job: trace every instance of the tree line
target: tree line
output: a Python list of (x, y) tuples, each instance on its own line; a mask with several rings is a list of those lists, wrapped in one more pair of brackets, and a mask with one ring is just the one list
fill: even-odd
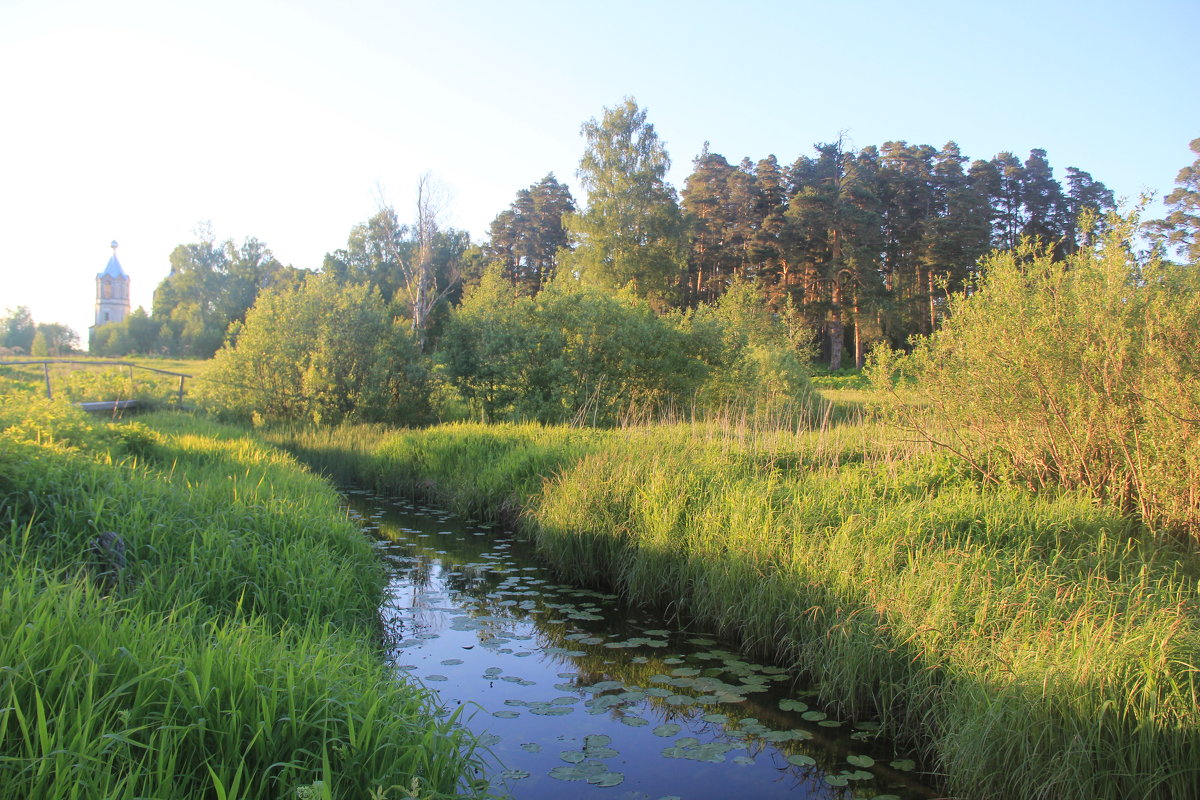
[[(680, 193), (665, 180), (671, 160), (644, 109), (628, 99), (581, 126), (585, 147), (578, 173), (587, 201), (581, 205), (552, 173), (516, 193), (514, 201), (494, 219), (482, 244), (441, 223), (436, 188), (422, 177), (411, 223), (389, 205), (352, 229), (345, 246), (327, 254), (319, 272), (338, 286), (364, 286), (378, 298), (384, 313), (412, 338), (412, 352), (430, 360), (429, 373), (447, 376), (470, 360), (450, 351), (469, 297), (490, 269), (501, 277), (513, 302), (526, 297), (535, 308), (555, 306), (557, 299), (535, 300), (548, 289), (574, 287), (621, 297), (683, 326), (717, 306), (732, 286), (749, 295), (780, 325), (798, 356), (816, 356), (830, 368), (862, 363), (868, 349), (878, 343), (905, 348), (911, 336), (933, 332), (947, 314), (947, 297), (971, 283), (984, 255), (1033, 243), (1056, 261), (1095, 244), (1115, 203), (1112, 191), (1084, 170), (1069, 166), (1060, 184), (1043, 149), (1033, 149), (1024, 160), (1009, 152), (971, 161), (953, 141), (939, 147), (896, 141), (855, 149), (843, 138), (815, 145), (813, 152), (782, 166), (774, 155), (732, 163), (705, 145)], [(155, 292), (152, 314), (136, 311), (127, 321), (95, 329), (92, 351), (109, 356), (139, 351), (205, 358), (235, 343), (247, 314), (263, 292), (289, 292), (311, 280), (314, 272), (282, 266), (259, 240), (217, 243), (211, 233), (172, 252), (170, 273)], [(1181, 170), (1177, 189), (1167, 198), (1170, 214), (1142, 228), (1153, 249), (1196, 261), (1197, 164)], [(491, 282), (492, 307), (501, 309), (498, 284)], [(466, 378), (457, 389), (472, 395)], [(1200, 164), (1200, 139), (1192, 143)]]

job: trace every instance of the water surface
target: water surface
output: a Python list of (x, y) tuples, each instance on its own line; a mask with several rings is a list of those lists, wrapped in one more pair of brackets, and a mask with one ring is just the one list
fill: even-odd
[(438, 509), (349, 492), (350, 512), (373, 538), (392, 575), (382, 616), (390, 636), (390, 657), (395, 669), (437, 691), (446, 707), (465, 706), (462, 717), (494, 753), (493, 790), (523, 800), (582, 798), (625, 800), (748, 798), (913, 800), (937, 796), (922, 780), (913, 760), (875, 737), (875, 725), (833, 719), (815, 704), (815, 692), (801, 686), (784, 670), (744, 659), (732, 645), (664, 623), (661, 617), (625, 606), (612, 595), (559, 583), (510, 532), (459, 520)]

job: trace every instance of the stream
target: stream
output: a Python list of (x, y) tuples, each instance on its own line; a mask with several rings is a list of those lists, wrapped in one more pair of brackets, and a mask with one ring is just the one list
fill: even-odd
[(382, 617), (389, 636), (389, 660), (394, 669), (435, 690), (448, 710), (464, 706), (461, 719), (492, 753), (492, 791), (521, 800), (596, 798), (607, 800), (695, 800), (747, 798), (916, 800), (938, 796), (911, 758), (875, 736), (876, 725), (834, 719), (816, 705), (815, 692), (782, 669), (744, 659), (732, 645), (626, 605), (613, 595), (560, 584), (536, 559), (530, 546), (503, 529), (462, 520), (438, 509), (351, 490), (346, 493), (349, 513), (372, 538), (391, 575)]

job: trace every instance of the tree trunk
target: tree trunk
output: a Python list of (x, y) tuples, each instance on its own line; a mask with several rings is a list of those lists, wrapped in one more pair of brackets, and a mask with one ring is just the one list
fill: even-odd
[(829, 366), (831, 371), (840, 370), (844, 345), (844, 326), (840, 309), (833, 309), (827, 324), (827, 331), (830, 357)]

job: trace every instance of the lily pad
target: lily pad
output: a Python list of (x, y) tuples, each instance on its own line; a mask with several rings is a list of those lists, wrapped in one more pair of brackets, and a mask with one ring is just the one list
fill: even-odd
[(627, 715), (620, 718), (621, 723), (631, 727), (641, 727), (648, 726), (650, 722), (646, 719), (641, 717)]
[(851, 755), (846, 758), (848, 763), (857, 767), (866, 768), (872, 767), (875, 763), (874, 759), (865, 755)]
[(492, 716), (503, 719), (509, 719), (519, 717), (520, 713), (516, 711), (506, 710), (500, 710), (492, 713)]
[(916, 765), (915, 761), (908, 759), (898, 759), (890, 762), (890, 766), (896, 770), (905, 771), (910, 771), (915, 769)]
[(530, 772), (518, 769), (509, 769), (502, 772), (502, 777), (507, 780), (518, 780), (530, 777)]
[(801, 701), (789, 698), (786, 698), (779, 701), (779, 708), (784, 711), (788, 711), (803, 712), (808, 710), (808, 705)]
[(537, 753), (541, 751), (541, 745), (537, 743), (529, 742), (531, 743), (523, 743), (520, 745), (521, 749), (527, 752), (533, 753)]
[(623, 782), (624, 777), (624, 773), (613, 772), (609, 771), (597, 775), (589, 776), (586, 781), (590, 784), (602, 787), (610, 787), (618, 785)]
[(674, 723), (666, 723), (656, 726), (652, 731), (656, 736), (665, 737), (672, 737), (679, 733), (682, 729), (681, 725)]
[(786, 760), (791, 764), (797, 766), (816, 766), (816, 761), (812, 757), (802, 754), (794, 754), (788, 756)]

